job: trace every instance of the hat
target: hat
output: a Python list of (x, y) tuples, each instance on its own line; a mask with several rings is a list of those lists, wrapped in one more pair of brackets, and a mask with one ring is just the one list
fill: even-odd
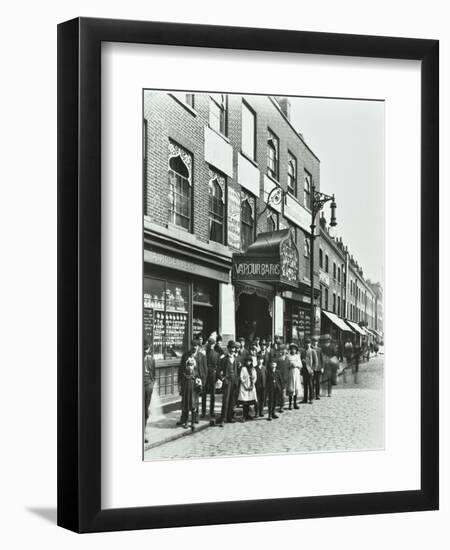
[(267, 343), (266, 339), (261, 339), (260, 341), (260, 345), (267, 345)]
[(307, 337), (304, 338), (304, 343), (307, 344), (311, 343), (311, 338)]
[(244, 341), (245, 343), (245, 337), (242, 336), (238, 338), (238, 340), (239, 342)]
[(216, 343), (216, 339), (213, 337), (211, 336), (209, 337), (207, 342), (210, 344), (214, 344)]
[(252, 342), (250, 345), (250, 349), (255, 348), (253, 349), (257, 349), (258, 346), (257, 346), (256, 342)]
[(227, 347), (231, 349), (232, 347), (236, 348), (236, 342), (233, 340), (229, 340), (227, 346)]
[(293, 349), (293, 348), (297, 349), (298, 352), (299, 348), (297, 344), (293, 342), (291, 344), (290, 342), (289, 349)]
[(193, 339), (191, 342), (191, 346), (198, 346), (200, 345), (200, 341), (197, 339)]
[(324, 341), (328, 341), (332, 339), (331, 338), (330, 334), (324, 334), (320, 336), (320, 340)]

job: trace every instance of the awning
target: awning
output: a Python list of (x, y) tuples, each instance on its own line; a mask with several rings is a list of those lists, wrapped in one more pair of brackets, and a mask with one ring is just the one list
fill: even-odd
[(369, 329), (370, 332), (376, 337), (380, 339), (382, 339), (382, 334), (374, 329)]
[(348, 327), (344, 321), (335, 314), (327, 311), (322, 310), (322, 313), (334, 324), (341, 330), (343, 331), (352, 332), (352, 330)]
[(260, 233), (254, 242), (248, 248), (245, 254), (233, 253), (232, 270), (232, 282), (245, 281), (257, 281), (273, 283), (281, 287), (290, 287), (299, 288), (299, 253), (290, 229), (285, 229), (272, 232)]
[(354, 331), (364, 336), (366, 336), (366, 334), (358, 324), (354, 322), (347, 320), (346, 321), (351, 327)]

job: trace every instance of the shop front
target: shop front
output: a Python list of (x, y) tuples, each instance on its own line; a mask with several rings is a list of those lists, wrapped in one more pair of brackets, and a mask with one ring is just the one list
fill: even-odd
[(204, 340), (213, 332), (220, 332), (220, 299), (221, 285), (229, 286), (231, 257), (228, 266), (225, 260), (221, 263), (215, 258), (214, 263), (200, 253), (190, 255), (179, 246), (176, 252), (158, 247), (152, 242), (144, 247), (143, 323), (143, 337), (150, 344), (156, 365), (157, 383), (156, 388), (161, 398), (168, 398), (178, 395), (178, 369), (183, 353), (189, 349), (192, 338), (201, 335)]
[(299, 256), (290, 228), (277, 231), (259, 234), (256, 240), (247, 250), (245, 254), (233, 254), (232, 279), (235, 289), (235, 296), (236, 316), (235, 323), (237, 336), (244, 336), (249, 342), (257, 336), (261, 338), (271, 339), (276, 335), (286, 338), (285, 326), (286, 304), (287, 300), (283, 300), (283, 292), (290, 289), (298, 290)]
[(348, 338), (354, 343), (356, 334), (354, 330), (342, 319), (337, 315), (333, 313), (328, 311), (322, 310), (322, 334), (330, 334), (331, 338), (338, 343), (343, 345)]

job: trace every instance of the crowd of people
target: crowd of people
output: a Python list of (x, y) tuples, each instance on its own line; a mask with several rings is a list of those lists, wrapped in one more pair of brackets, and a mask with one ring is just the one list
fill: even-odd
[[(205, 418), (208, 410), (210, 424), (223, 427), (224, 423), (236, 423), (235, 412), (237, 407), (242, 406), (242, 421), (247, 422), (266, 415), (269, 421), (275, 420), (286, 410), (299, 410), (299, 403), (310, 404), (321, 398), (322, 380), (328, 397), (332, 396), (332, 387), (336, 382), (341, 359), (346, 382), (346, 370), (351, 371), (356, 383), (359, 368), (365, 349), (353, 345), (349, 340), (343, 345), (337, 345), (328, 334), (313, 339), (305, 338), (300, 346), (295, 343), (285, 344), (279, 336), (272, 342), (256, 337), (251, 343), (240, 337), (237, 341), (230, 340), (224, 349), (220, 336), (213, 333), (204, 344), (201, 334), (192, 340), (190, 348), (182, 356), (178, 372), (178, 387), (181, 398), (181, 416), (177, 425), (194, 430), (199, 418)], [(222, 393), (221, 414), (216, 418), (215, 403), (217, 393)], [(154, 364), (147, 363), (148, 371), (154, 370)]]

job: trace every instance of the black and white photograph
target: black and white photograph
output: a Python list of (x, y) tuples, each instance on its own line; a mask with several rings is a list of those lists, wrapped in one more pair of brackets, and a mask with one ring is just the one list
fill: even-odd
[(143, 455), (144, 461), (330, 452), (375, 451), (385, 449), (385, 351), (383, 310), (385, 254), (384, 172), (385, 168), (385, 103), (381, 100), (246, 94), (189, 90), (158, 90), (149, 88), (142, 91), (143, 193)]

